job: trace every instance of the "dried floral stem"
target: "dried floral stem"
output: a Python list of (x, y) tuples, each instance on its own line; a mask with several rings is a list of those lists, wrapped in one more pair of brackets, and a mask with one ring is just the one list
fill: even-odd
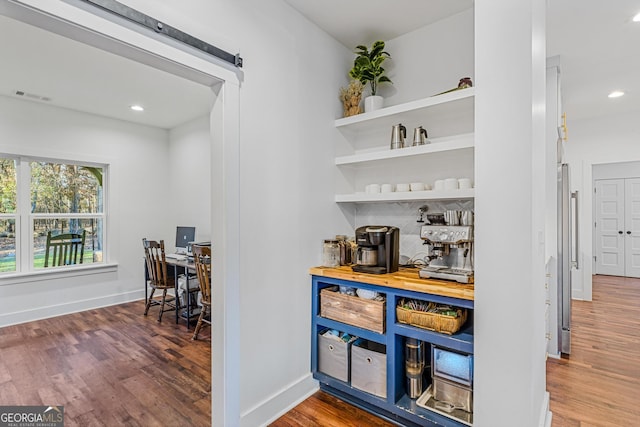
[(346, 88), (340, 88), (340, 95), (339, 97), (343, 104), (344, 116), (347, 117), (361, 113), (360, 105), (359, 106), (364, 88), (364, 84), (357, 80), (352, 80)]

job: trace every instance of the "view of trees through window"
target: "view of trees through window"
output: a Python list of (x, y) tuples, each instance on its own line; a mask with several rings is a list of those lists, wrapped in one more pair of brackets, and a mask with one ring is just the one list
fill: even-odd
[[(33, 269), (43, 268), (47, 246), (47, 236), (50, 232), (52, 236), (71, 233), (85, 234), (82, 263), (102, 262), (102, 249), (104, 220), (103, 213), (103, 168), (73, 164), (37, 161), (33, 159), (0, 159), (2, 174), (0, 178), (0, 193), (2, 205), (0, 212), (0, 272), (15, 271), (19, 270), (20, 261), (16, 259), (16, 244), (27, 245), (33, 249)], [(26, 174), (15, 172), (20, 168), (28, 168), (30, 178), (29, 182), (21, 182), (20, 177)], [(24, 199), (28, 194), (28, 204)], [(33, 227), (29, 233), (25, 232)]]
[(8, 159), (0, 158), (0, 272), (7, 271), (15, 271), (16, 267), (15, 263), (16, 233), (16, 225), (15, 216), (17, 204), (17, 192), (16, 161), (13, 159)]

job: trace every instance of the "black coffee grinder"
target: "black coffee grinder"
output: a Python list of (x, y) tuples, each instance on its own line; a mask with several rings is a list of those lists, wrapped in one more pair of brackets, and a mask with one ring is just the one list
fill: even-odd
[(376, 226), (370, 225), (357, 228), (355, 232), (355, 236), (357, 248), (355, 264), (352, 268), (353, 271), (358, 272), (374, 274), (381, 274), (390, 273), (398, 271), (399, 261), (399, 228), (391, 226)]

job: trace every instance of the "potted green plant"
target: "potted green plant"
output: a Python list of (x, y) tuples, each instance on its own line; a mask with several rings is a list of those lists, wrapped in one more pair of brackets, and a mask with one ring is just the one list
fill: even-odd
[(360, 45), (356, 47), (356, 57), (352, 68), (348, 75), (366, 85), (368, 82), (370, 86), (370, 96), (365, 98), (365, 112), (381, 108), (383, 104), (383, 98), (377, 94), (378, 83), (393, 83), (385, 74), (385, 70), (382, 66), (383, 62), (390, 57), (389, 53), (384, 51), (385, 45), (385, 41), (377, 41), (372, 44), (370, 51), (365, 45)]

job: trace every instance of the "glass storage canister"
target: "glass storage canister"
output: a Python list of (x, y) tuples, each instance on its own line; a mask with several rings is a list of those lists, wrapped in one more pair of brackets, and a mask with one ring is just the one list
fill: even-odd
[(347, 237), (344, 235), (337, 235), (336, 238), (338, 241), (340, 252), (340, 265), (351, 265), (351, 246), (347, 241)]
[(323, 245), (323, 253), (322, 262), (324, 267), (336, 267), (340, 266), (340, 246), (338, 240), (334, 239), (325, 239)]

